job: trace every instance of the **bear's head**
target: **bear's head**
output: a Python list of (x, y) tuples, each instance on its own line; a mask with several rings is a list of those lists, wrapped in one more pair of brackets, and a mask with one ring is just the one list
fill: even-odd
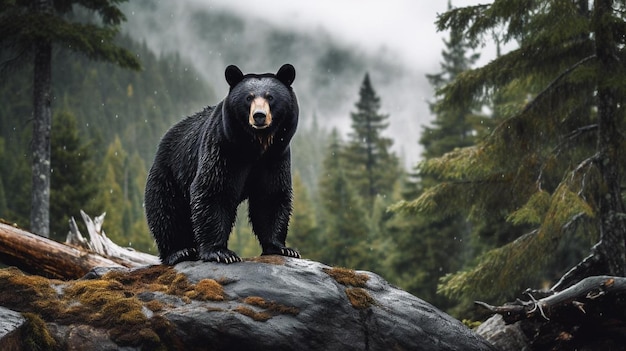
[(284, 143), (288, 143), (295, 131), (298, 117), (298, 106), (295, 94), (291, 86), (295, 78), (295, 70), (293, 66), (285, 63), (276, 74), (269, 73), (263, 74), (244, 74), (237, 66), (231, 65), (226, 68), (225, 76), (230, 88), (229, 93), (224, 103), (224, 114), (229, 120), (236, 119), (247, 132), (251, 136), (261, 144), (263, 150), (267, 150), (277, 136)]

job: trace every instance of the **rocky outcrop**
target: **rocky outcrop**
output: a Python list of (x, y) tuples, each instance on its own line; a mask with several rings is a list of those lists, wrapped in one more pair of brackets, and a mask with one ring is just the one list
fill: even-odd
[(2, 307), (0, 307), (0, 350), (14, 350), (19, 349), (20, 341), (21, 337), (20, 332), (26, 323), (26, 319), (19, 313)]
[(389, 284), (379, 276), (369, 272), (330, 267), (313, 261), (272, 256), (264, 257), (228, 265), (202, 262), (183, 262), (174, 267), (152, 266), (133, 270), (103, 269), (93, 271), (85, 279), (66, 282), (25, 275), (15, 269), (0, 270), (0, 290), (7, 292), (0, 296), (0, 304), (15, 311), (28, 312), (41, 318), (45, 323), (38, 334), (52, 336), (46, 349), (101, 350), (126, 349), (237, 350), (491, 350), (490, 344), (457, 321), (429, 304)]

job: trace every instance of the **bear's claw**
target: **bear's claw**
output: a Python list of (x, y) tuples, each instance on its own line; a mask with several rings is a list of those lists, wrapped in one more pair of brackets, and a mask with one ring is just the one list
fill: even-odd
[(186, 248), (181, 250), (177, 251), (162, 259), (163, 264), (172, 266), (184, 261), (193, 261), (197, 260), (197, 253), (196, 249), (190, 248)]
[(205, 252), (200, 253), (200, 259), (206, 262), (211, 262), (224, 263), (228, 264), (238, 262), (242, 262), (242, 260), (237, 254), (232, 251), (225, 248), (213, 248)]
[(297, 258), (301, 258), (301, 255), (296, 250), (289, 248), (288, 248), (284, 247), (286, 248), (281, 248), (281, 255), (289, 257)]
[(280, 255), (288, 257), (298, 258), (302, 258), (298, 251), (294, 250), (294, 249), (282, 246), (275, 245), (273, 246), (268, 247), (266, 246), (263, 251), (261, 255)]

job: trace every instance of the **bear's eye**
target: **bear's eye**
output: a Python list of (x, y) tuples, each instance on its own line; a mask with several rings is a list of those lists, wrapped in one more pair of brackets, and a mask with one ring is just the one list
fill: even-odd
[(253, 95), (249, 95), (246, 97), (246, 101), (249, 102), (251, 102), (253, 100), (254, 96)]
[(272, 95), (268, 94), (267, 93), (266, 98), (267, 100), (271, 102), (272, 100), (273, 102), (274, 97)]

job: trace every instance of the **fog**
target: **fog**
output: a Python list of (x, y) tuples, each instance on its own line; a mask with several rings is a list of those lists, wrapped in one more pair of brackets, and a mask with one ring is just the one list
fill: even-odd
[[(137, 40), (142, 40), (157, 53), (178, 53), (194, 67), (215, 89), (214, 95), (207, 92), (207, 105), (215, 104), (227, 93), (223, 71), (228, 64), (236, 64), (245, 72), (275, 72), (283, 63), (290, 62), (296, 67), (297, 77), (294, 86), (300, 101), (302, 123), (309, 123), (313, 115), (317, 115), (319, 124), (328, 128), (337, 127), (345, 135), (350, 128), (350, 114), (358, 97), (358, 91), (365, 73), (369, 72), (374, 87), (382, 101), (381, 112), (390, 115), (388, 133), (394, 140), (394, 150), (403, 157), (408, 168), (420, 160), (421, 149), (418, 142), (422, 127), (432, 120), (427, 101), (433, 99), (433, 91), (424, 75), (438, 72), (445, 33), (437, 33), (434, 24), (437, 14), (447, 10), (447, 1), (389, 0), (385, 1), (345, 0), (323, 0), (311, 2), (276, 0), (255, 1), (207, 0), (161, 1), (134, 1), (123, 6), (128, 20), (123, 27)], [(454, 2), (461, 6), (474, 2), (467, 0)]]

